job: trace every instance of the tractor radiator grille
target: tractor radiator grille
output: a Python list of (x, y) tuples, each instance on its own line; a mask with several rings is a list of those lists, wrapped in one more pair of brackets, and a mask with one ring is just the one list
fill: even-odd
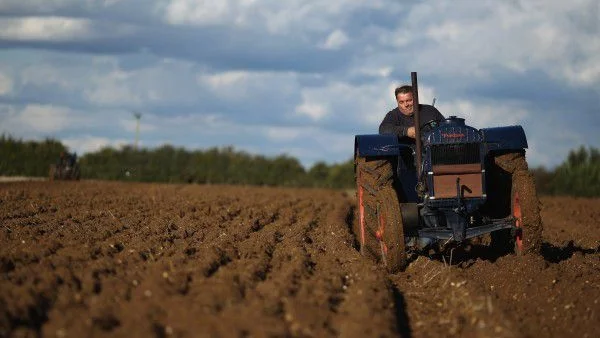
[(464, 164), (479, 163), (480, 161), (480, 143), (463, 143), (461, 144), (440, 144), (431, 146), (431, 155), (432, 165)]

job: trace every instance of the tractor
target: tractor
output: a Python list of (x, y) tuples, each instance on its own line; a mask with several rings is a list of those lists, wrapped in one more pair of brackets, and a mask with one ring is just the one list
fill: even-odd
[(411, 73), (415, 120), (415, 139), (389, 134), (355, 135), (354, 155), (357, 202), (354, 230), (361, 253), (384, 265), (390, 273), (394, 273), (404, 269), (408, 262), (408, 252), (418, 252), (428, 248), (443, 248), (450, 244), (458, 245), (487, 236), (489, 249), (503, 253), (530, 254), (540, 250), (542, 228), (539, 203), (532, 174), (528, 170), (525, 154), (528, 144), (523, 128), (519, 126), (506, 126), (477, 129), (466, 124), (463, 118), (451, 116), (441, 121), (420, 121), (416, 71)]
[(50, 165), (49, 174), (49, 180), (80, 180), (80, 169), (76, 154), (75, 153), (71, 154), (69, 153), (61, 152), (60, 156), (55, 164)]

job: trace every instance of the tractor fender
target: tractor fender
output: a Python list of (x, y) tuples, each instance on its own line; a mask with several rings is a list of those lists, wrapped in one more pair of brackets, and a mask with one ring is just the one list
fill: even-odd
[(355, 135), (355, 157), (380, 156), (399, 156), (402, 149), (410, 148), (408, 144), (403, 144), (398, 141), (398, 137), (394, 134), (371, 134), (367, 135)]
[(517, 125), (518, 126), (510, 126), (490, 128), (486, 128), (479, 130), (483, 136), (483, 139), (487, 146), (488, 151), (505, 150), (519, 150), (528, 148), (528, 145), (525, 133), (521, 126)]

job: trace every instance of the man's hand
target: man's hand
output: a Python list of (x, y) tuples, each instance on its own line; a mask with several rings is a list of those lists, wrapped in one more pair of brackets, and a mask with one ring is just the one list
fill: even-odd
[(415, 134), (415, 127), (409, 127), (407, 130), (407, 136), (414, 139), (416, 135)]

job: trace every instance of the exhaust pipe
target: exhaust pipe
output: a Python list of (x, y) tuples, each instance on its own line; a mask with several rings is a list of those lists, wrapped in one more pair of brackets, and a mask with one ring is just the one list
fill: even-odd
[(422, 160), (422, 145), (420, 125), (420, 121), (419, 102), (418, 93), (417, 72), (411, 72), (412, 91), (413, 101), (413, 110), (415, 125), (416, 158), (417, 178), (418, 185), (421, 181), (422, 170), (421, 166)]

